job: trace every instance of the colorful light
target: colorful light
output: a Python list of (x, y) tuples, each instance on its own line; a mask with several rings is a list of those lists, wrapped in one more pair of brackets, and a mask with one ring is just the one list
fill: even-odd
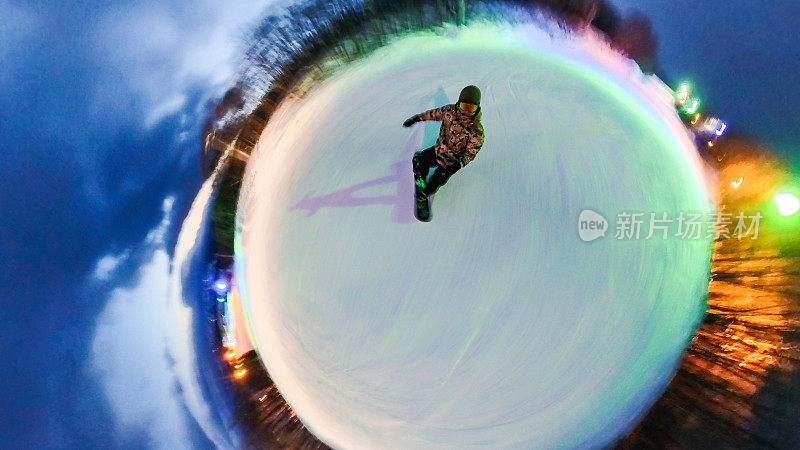
[(679, 104), (683, 105), (687, 101), (689, 93), (689, 87), (688, 83), (684, 83), (680, 85), (678, 94), (678, 98)]
[(791, 194), (787, 193), (777, 193), (775, 197), (776, 204), (778, 209), (779, 213), (784, 216), (790, 216), (796, 213), (800, 208), (800, 200), (795, 196)]
[(693, 99), (692, 104), (690, 107), (684, 106), (684, 111), (688, 114), (695, 114), (699, 106), (699, 100), (697, 99)]
[(221, 296), (227, 294), (228, 290), (229, 290), (230, 286), (228, 282), (225, 278), (218, 278), (214, 283), (213, 287), (217, 294)]
[(720, 120), (719, 124), (715, 130), (715, 134), (719, 137), (720, 136), (724, 133), (727, 128), (727, 124), (721, 121)]

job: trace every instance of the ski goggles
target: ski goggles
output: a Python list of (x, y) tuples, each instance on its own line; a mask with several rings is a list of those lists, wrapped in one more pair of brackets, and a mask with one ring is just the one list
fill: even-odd
[(478, 110), (480, 106), (470, 103), (462, 102), (458, 102), (458, 106), (461, 111), (462, 112), (466, 114), (471, 115), (475, 114)]

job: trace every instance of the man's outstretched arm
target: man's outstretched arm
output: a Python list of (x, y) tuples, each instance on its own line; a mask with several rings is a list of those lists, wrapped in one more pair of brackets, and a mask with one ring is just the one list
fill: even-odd
[(444, 105), (443, 107), (432, 109), (419, 114), (413, 116), (406, 120), (403, 124), (406, 128), (420, 121), (441, 121), (443, 116), (443, 111), (445, 107)]

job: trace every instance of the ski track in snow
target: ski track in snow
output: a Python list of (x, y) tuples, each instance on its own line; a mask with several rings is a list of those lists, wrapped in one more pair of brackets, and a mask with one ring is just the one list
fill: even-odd
[[(705, 310), (710, 244), (707, 240), (615, 240), (613, 226), (619, 212), (712, 211), (699, 158), (670, 105), (633, 63), (617, 55), (593, 34), (554, 37), (531, 24), (508, 26), (484, 24), (458, 30), (445, 37), (428, 34), (410, 35), (339, 71), (304, 98), (286, 100), (267, 125), (246, 170), (237, 220), (236, 267), (251, 336), (279, 389), (307, 427), (327, 444), (340, 448), (398, 448), (483, 447), (568, 448), (605, 446), (621, 435), (662, 393)], [(440, 123), (426, 122), (405, 130), (400, 124), (410, 115), (455, 101), (462, 86), (480, 86), (486, 142), (476, 159), (441, 188), (432, 203), (433, 222), (420, 224), (413, 218), (411, 154), (434, 143)], [(586, 207), (605, 215), (611, 229), (605, 237), (587, 244), (578, 238), (577, 217)]]

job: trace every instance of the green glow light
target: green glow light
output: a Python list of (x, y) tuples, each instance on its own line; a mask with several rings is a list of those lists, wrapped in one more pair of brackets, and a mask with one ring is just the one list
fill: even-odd
[(775, 197), (776, 204), (778, 209), (779, 213), (784, 216), (790, 216), (796, 213), (800, 208), (800, 200), (795, 196), (791, 194), (787, 193), (777, 193)]
[(697, 99), (693, 99), (690, 107), (688, 105), (684, 107), (684, 112), (689, 115), (694, 114), (697, 112), (699, 105), (699, 100)]

